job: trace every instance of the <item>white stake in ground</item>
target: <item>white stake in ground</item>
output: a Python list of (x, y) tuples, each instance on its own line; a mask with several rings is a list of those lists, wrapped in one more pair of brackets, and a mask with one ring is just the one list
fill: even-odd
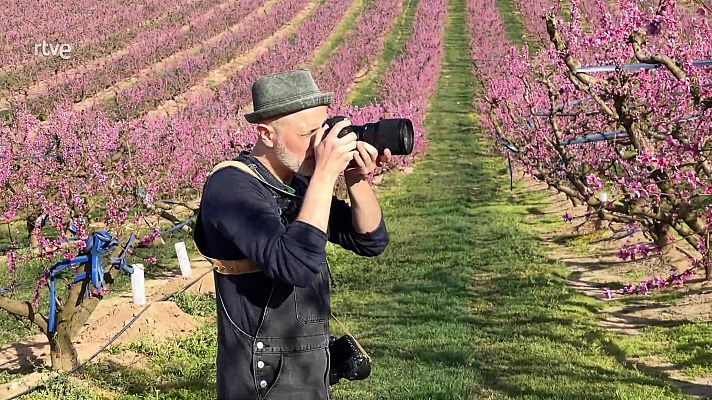
[(134, 304), (138, 305), (142, 305), (146, 304), (145, 288), (144, 271), (144, 264), (132, 264), (133, 272), (131, 275), (131, 282), (133, 298)]
[(175, 244), (175, 249), (179, 263), (181, 273), (183, 277), (187, 277), (191, 275), (192, 270), (188, 256), (186, 247), (184, 242), (179, 242)]

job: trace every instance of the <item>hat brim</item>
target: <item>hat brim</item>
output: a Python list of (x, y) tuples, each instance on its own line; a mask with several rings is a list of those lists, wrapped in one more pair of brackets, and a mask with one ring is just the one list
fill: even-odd
[(258, 110), (251, 113), (245, 114), (245, 119), (251, 123), (256, 123), (265, 119), (297, 112), (302, 110), (319, 106), (328, 105), (332, 104), (334, 93), (332, 92), (325, 93), (316, 93), (298, 98), (298, 99), (272, 105), (269, 107)]

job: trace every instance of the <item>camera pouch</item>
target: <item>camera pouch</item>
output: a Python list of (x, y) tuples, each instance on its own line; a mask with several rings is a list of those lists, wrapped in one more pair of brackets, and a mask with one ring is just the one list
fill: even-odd
[(329, 348), (330, 358), (329, 384), (333, 385), (339, 382), (340, 379), (344, 378), (351, 381), (366, 379), (370, 374), (371, 370), (370, 357), (352, 335), (348, 331), (344, 325), (332, 314), (332, 317), (340, 324), (347, 334), (337, 339), (334, 335), (330, 336)]

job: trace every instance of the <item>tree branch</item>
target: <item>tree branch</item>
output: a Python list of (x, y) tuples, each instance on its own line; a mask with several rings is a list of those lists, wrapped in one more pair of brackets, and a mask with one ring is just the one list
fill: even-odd
[(39, 313), (35, 311), (29, 301), (23, 302), (2, 296), (0, 296), (0, 308), (11, 314), (27, 319), (39, 327), (42, 332), (46, 335), (48, 334), (48, 319)]

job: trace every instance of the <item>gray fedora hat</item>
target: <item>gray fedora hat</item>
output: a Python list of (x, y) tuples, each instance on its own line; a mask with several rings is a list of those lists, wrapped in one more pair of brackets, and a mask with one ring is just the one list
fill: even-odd
[(319, 90), (308, 69), (303, 68), (297, 70), (277, 73), (261, 77), (252, 85), (252, 95), (254, 111), (244, 115), (247, 121), (253, 123), (272, 117), (289, 114), (313, 107), (332, 104), (334, 92), (323, 93)]

